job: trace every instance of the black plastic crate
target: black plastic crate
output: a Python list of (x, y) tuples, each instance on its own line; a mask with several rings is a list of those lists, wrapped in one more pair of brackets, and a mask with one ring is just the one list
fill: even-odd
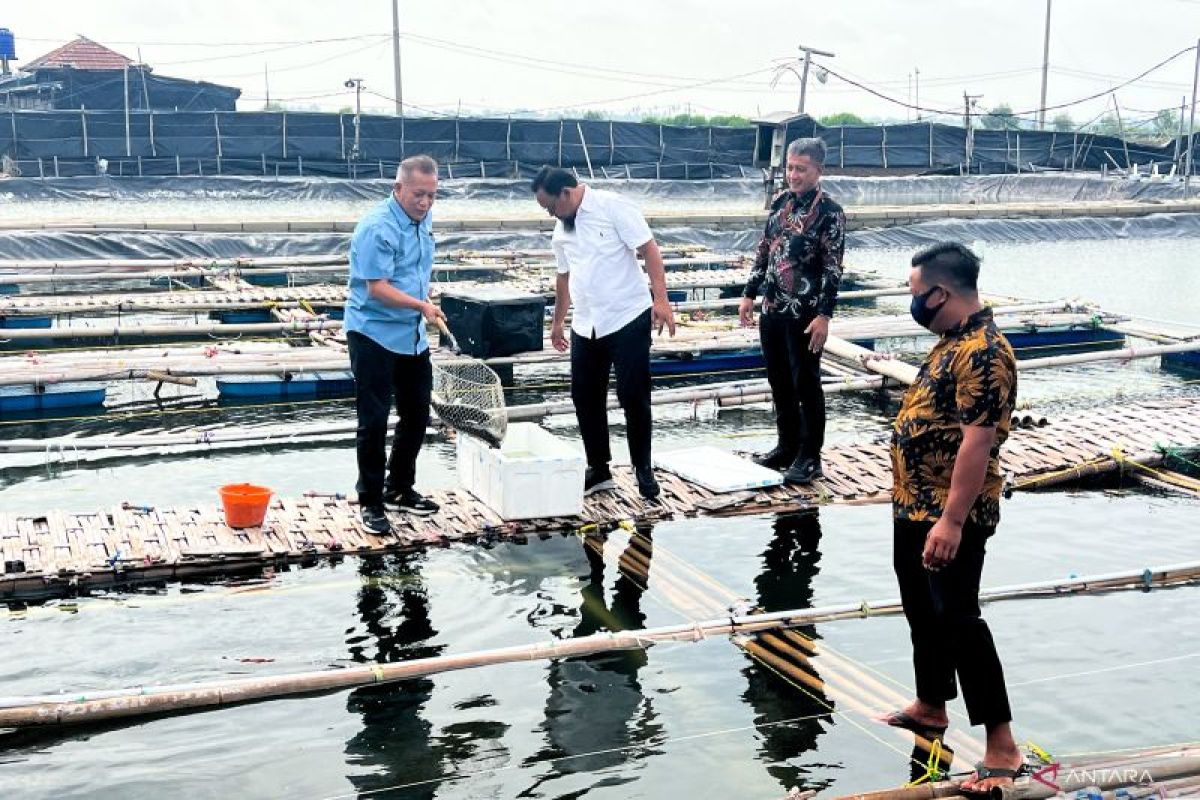
[(517, 292), (500, 288), (474, 287), (470, 293), (447, 293), (442, 295), (441, 307), (446, 316), (448, 326), (456, 338), (463, 352), (478, 358), (489, 358), (542, 350), (546, 302), (544, 296)]

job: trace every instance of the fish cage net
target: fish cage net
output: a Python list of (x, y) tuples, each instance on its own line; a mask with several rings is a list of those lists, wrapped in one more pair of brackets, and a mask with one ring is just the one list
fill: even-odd
[(507, 429), (507, 415), (502, 384), (498, 375), (482, 361), (470, 358), (456, 357), (448, 360), (434, 362), (431, 404), (443, 422), (458, 432), (478, 437), (493, 447), (500, 447)]

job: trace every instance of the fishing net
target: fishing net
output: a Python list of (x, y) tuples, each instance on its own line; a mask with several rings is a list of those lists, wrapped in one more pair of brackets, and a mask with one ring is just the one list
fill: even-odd
[(450, 359), (434, 361), (432, 365), (433, 381), (431, 404), (443, 422), (458, 432), (476, 436), (495, 448), (501, 445), (507, 429), (507, 416), (502, 385), (498, 375), (481, 360), (460, 355), (455, 341), (448, 331), (444, 331), (456, 355)]

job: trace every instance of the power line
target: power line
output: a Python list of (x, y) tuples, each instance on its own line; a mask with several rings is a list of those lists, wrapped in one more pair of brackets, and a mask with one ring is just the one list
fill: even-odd
[[(1055, 110), (1081, 104), (1108, 95), (1137, 81), (1165, 66), (1181, 56), (1197, 49), (1195, 44), (1179, 51), (1136, 76), (1106, 90), (1077, 100), (1050, 106), (1046, 106), (1044, 110)], [(1038, 109), (1035, 109), (1031, 112), (1017, 112), (1015, 116), (1024, 116), (1037, 113)]]
[[(389, 43), (390, 36), (368, 45), (346, 51), (315, 61), (279, 68), (272, 68), (270, 73), (274, 74), (306, 69), (324, 64), (343, 58), (355, 55)], [(253, 72), (212, 76), (213, 79), (227, 79), (251, 77), (258, 77), (261, 73), (256, 70)]]
[(349, 39), (330, 40), (326, 42), (311, 41), (294, 43), (246, 52), (200, 58), (169, 61), (156, 61), (154, 66), (172, 66), (185, 64), (208, 63), (216, 61), (229, 60), (244, 58), (319, 44), (355, 40), (360, 41), (364, 39), (376, 39), (387, 36), (387, 34), (373, 34)]

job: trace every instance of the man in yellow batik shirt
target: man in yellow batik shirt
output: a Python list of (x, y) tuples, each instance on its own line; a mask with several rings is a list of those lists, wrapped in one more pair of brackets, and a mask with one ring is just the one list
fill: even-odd
[(960, 682), (971, 725), (985, 725), (987, 742), (984, 758), (960, 788), (982, 793), (995, 786), (1009, 785), (1025, 766), (1010, 729), (1011, 715), (1002, 668), (989, 628), (981, 615), (978, 597), (986, 544), (998, 525), (1002, 482), (998, 450), (1007, 437), (1016, 395), (1016, 366), (1012, 348), (996, 326), (990, 309), (982, 306), (977, 289), (980, 259), (964, 245), (948, 242), (930, 246), (913, 256), (910, 280), (912, 318), (939, 337), (905, 396), (895, 422), (891, 451), (893, 471), (894, 566), (913, 645), (917, 700), (880, 720), (934, 738), (943, 735), (948, 724), (945, 702), (957, 696), (956, 679)]

